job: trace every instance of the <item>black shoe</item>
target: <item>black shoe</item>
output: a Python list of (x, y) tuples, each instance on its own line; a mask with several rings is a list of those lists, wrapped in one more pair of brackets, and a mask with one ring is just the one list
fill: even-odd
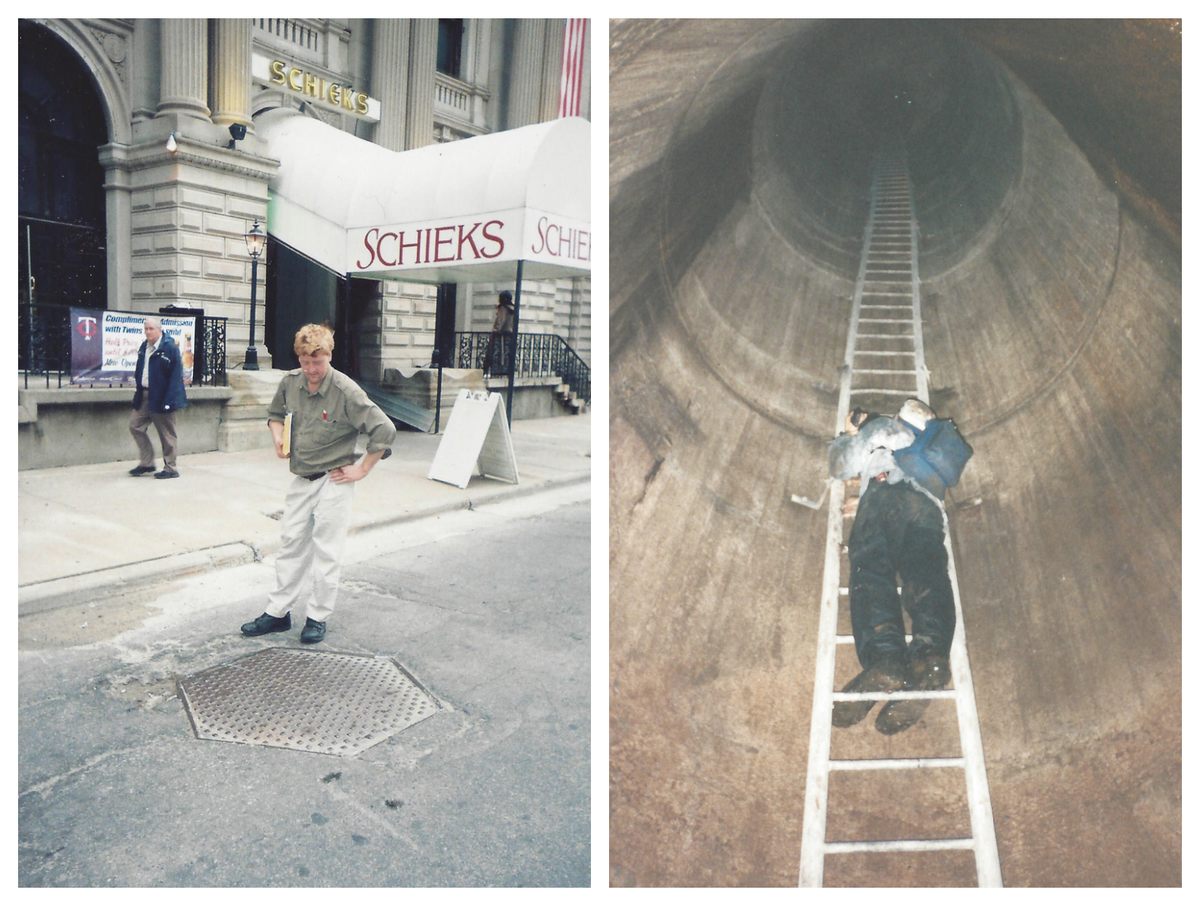
[(326, 630), (326, 623), (316, 621), (310, 618), (306, 618), (306, 622), (301, 634), (300, 641), (303, 643), (316, 643), (320, 642), (324, 639)]
[(145, 466), (139, 465), (129, 470), (128, 474), (135, 477), (139, 477), (142, 475), (155, 472), (156, 468), (154, 465)]
[[(905, 673), (901, 662), (895, 658), (884, 660), (864, 670), (854, 678), (843, 688), (843, 692), (888, 692), (900, 690), (905, 684)], [(844, 728), (852, 726), (864, 719), (876, 703), (872, 700), (834, 702), (832, 722), (835, 727)]]
[(162, 471), (157, 472), (154, 477), (157, 479), (165, 479), (178, 478), (179, 474), (177, 471), (169, 467), (165, 467)]
[[(905, 690), (930, 691), (946, 688), (950, 681), (950, 668), (946, 658), (933, 652), (915, 655), (910, 662), (910, 676), (905, 685)], [(876, 729), (887, 736), (904, 731), (917, 723), (930, 705), (930, 699), (902, 699), (887, 703), (876, 718)]]
[(242, 625), (241, 632), (248, 636), (257, 636), (275, 632), (289, 631), (292, 625), (290, 613), (286, 614), (282, 617), (275, 617), (264, 613), (253, 621)]

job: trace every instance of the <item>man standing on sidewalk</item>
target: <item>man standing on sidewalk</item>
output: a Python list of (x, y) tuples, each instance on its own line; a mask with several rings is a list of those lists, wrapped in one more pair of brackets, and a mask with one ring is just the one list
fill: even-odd
[(164, 468), (155, 474), (156, 480), (180, 477), (176, 467), (177, 437), (174, 413), (188, 405), (183, 382), (182, 358), (177, 344), (163, 332), (159, 318), (147, 317), (143, 327), (146, 338), (139, 349), (135, 373), (136, 388), (128, 427), (139, 451), (139, 465), (130, 470), (129, 474), (136, 477), (155, 471), (154, 450), (147, 434), (151, 422), (156, 428), (162, 448)]
[[(332, 368), (333, 334), (325, 325), (308, 324), (295, 333), (294, 347), (301, 367), (284, 375), (267, 414), (277, 457), (289, 459), (293, 478), (287, 494), (282, 525), (282, 547), (276, 558), (276, 587), (269, 597), (267, 609), (260, 617), (240, 627), (248, 637), (290, 630), (292, 609), (306, 604), (306, 622), (300, 638), (303, 643), (322, 642), (336, 600), (343, 548), (350, 522), (354, 486), (388, 455), (396, 434), (395, 426), (354, 381)], [(366, 455), (359, 461), (356, 446), (360, 433), (368, 436)]]

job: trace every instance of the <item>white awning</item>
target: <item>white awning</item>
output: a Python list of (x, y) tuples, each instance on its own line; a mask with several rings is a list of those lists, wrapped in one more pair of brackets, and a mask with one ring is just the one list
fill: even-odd
[(582, 118), (571, 118), (395, 153), (294, 111), (278, 109), (256, 116), (256, 135), (267, 144), (267, 154), (282, 164), (269, 186), (268, 231), (283, 242), (335, 272), (430, 283), (513, 280), (517, 260), (521, 260), (525, 279), (567, 277), (589, 273), (591, 257), (589, 123)]

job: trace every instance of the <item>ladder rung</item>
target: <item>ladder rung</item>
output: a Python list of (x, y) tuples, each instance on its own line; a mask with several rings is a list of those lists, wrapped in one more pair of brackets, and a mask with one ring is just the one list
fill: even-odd
[(859, 324), (869, 323), (874, 324), (910, 324), (914, 323), (914, 319), (888, 318), (859, 318)]
[(830, 770), (851, 771), (882, 770), (901, 770), (935, 768), (964, 768), (965, 760), (961, 757), (904, 758), (892, 759), (857, 759), (845, 760), (829, 759)]
[(856, 349), (854, 353), (856, 357), (860, 355), (865, 356), (869, 355), (874, 356), (902, 356), (915, 357), (915, 352), (911, 351), (899, 350), (894, 351), (886, 350), (870, 350)]
[(914, 370), (880, 369), (855, 369), (855, 374), (888, 375), (915, 375), (918, 373)]
[(975, 848), (974, 840), (970, 838), (927, 840), (912, 840), (845, 842), (826, 842), (823, 848), (827, 854), (839, 854), (861, 852), (878, 852), (901, 851), (910, 852), (952, 850), (971, 850)]
[(851, 388), (850, 395), (875, 394), (909, 397), (912, 396), (912, 391), (880, 388)]
[(921, 700), (949, 699), (955, 697), (956, 691), (952, 689), (943, 689), (939, 690), (903, 690), (891, 692), (832, 692), (832, 700), (836, 702), (867, 701), (884, 701), (914, 699)]
[[(843, 645), (854, 644), (854, 639), (852, 635), (839, 634), (835, 638), (836, 644)], [(910, 633), (905, 635), (906, 642), (912, 642), (912, 636)]]

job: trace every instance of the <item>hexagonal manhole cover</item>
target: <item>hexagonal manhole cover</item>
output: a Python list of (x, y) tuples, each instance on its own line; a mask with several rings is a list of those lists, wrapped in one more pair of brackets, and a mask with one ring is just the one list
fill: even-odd
[(286, 748), (342, 756), (355, 755), (439, 711), (439, 705), (398, 662), (388, 658), (302, 649), (270, 648), (179, 679), (180, 694), (198, 738)]

